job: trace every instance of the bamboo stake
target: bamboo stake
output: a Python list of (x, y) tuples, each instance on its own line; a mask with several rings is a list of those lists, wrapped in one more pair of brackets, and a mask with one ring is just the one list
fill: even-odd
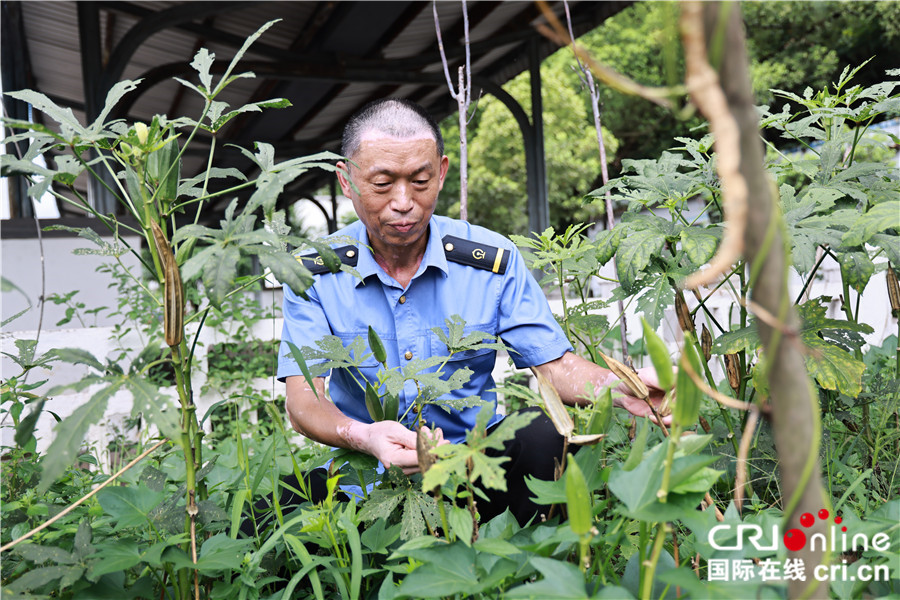
[(163, 439), (130, 462), (108, 479), (102, 483), (96, 488), (46, 522), (0, 548), (0, 552), (5, 551), (45, 529), (58, 520), (92, 497), (102, 489), (114, 481), (119, 477), (130, 469), (148, 455), (168, 441), (168, 439)]

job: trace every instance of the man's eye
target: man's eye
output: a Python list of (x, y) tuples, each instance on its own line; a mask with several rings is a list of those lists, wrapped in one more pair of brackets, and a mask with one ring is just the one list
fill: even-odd
[(376, 182), (372, 184), (377, 188), (385, 188), (390, 185), (390, 182)]
[(413, 183), (417, 185), (427, 185), (429, 181), (428, 179), (421, 179), (419, 180), (415, 180)]

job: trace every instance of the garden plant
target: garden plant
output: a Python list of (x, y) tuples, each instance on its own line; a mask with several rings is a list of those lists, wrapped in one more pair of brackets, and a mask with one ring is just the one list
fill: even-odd
[[(669, 397), (670, 427), (613, 410), (612, 390), (591, 390), (592, 405), (568, 409), (540, 377), (535, 389), (511, 380), (498, 388), (508, 403), (541, 406), (570, 441), (557, 480), (528, 482), (548, 516), (521, 527), (508, 512), (483, 523), (476, 507), (483, 488), (504, 487), (502, 460), (486, 456), (531, 418), (516, 412), (487, 436), (485, 417), (461, 444), (436, 446), (420, 432), (420, 474), (408, 477), (395, 468), (377, 476), (372, 457), (293, 442), (279, 403), (224, 374), (245, 345), (220, 347), (221, 375), (207, 379), (210, 385), (235, 384), (269, 420), (267, 430), (246, 422), (234, 398), (199, 416), (194, 401), (195, 346), (201, 327), (236, 325), (239, 339), (250, 329), (245, 294), (265, 276), (241, 273), (241, 259), (250, 256), (301, 296), (313, 278), (292, 251), (311, 245), (331, 270), (346, 269), (325, 243), (293, 236), (275, 202), (286, 184), (310, 168), (335, 169), (328, 153), (276, 163), (266, 144), (244, 151), (260, 169), (256, 178), (210, 166), (201, 177), (182, 178), (179, 159), (198, 131), (214, 134), (236, 114), (286, 106), (281, 98), (232, 109), (215, 98), (236, 77), (239, 58), (272, 22), (250, 37), (218, 82), (209, 73), (214, 56), (203, 49), (193, 59), (198, 81), (181, 83), (207, 101), (198, 118), (159, 115), (147, 124), (105, 120), (111, 109), (135, 84), (115, 85), (99, 118), (88, 126), (34, 91), (9, 92), (55, 120), (56, 127), (6, 120), (31, 147), (23, 158), (4, 157), (3, 173), (35, 175), (31, 195), (51, 193), (86, 210), (114, 234), (110, 243), (89, 228), (78, 232), (107, 257), (119, 283), (121, 327), (141, 313), (144, 348), (124, 349), (115, 361), (66, 347), (38, 355), (36, 341), (19, 340), (10, 356), (21, 372), (3, 375), (3, 423), (15, 427), (15, 447), (2, 448), (2, 596), (13, 598), (320, 598), (682, 598), (887, 597), (900, 591), (900, 330), (876, 347), (862, 337), (874, 332), (859, 304), (876, 274), (885, 273), (894, 321), (900, 316), (900, 174), (867, 129), (879, 119), (900, 114), (900, 70), (868, 88), (854, 84), (854, 68), (846, 68), (831, 86), (801, 95), (772, 91), (781, 108), (751, 106), (749, 90), (737, 8), (720, 16), (714, 3), (684, 6), (681, 26), (688, 66), (685, 86), (663, 92), (688, 96), (711, 126), (693, 138), (678, 138), (660, 158), (626, 162), (623, 173), (584, 199), (602, 204), (607, 194), (626, 211), (617, 225), (590, 238), (585, 224), (513, 238), (563, 301), (560, 323), (578, 353), (617, 372), (640, 395), (640, 384), (613, 355), (623, 351), (652, 366)], [(372, 420), (397, 419), (397, 391), (412, 380), (420, 391), (416, 404), (435, 403), (464, 383), (469, 373), (445, 368), (454, 353), (502, 345), (453, 318), (437, 331), (450, 354), (381, 372), (378, 386), (360, 384)], [(134, 459), (112, 474), (82, 444), (86, 433), (118, 390), (130, 391), (144, 433)], [(381, 341), (372, 330), (346, 347), (335, 337), (290, 352), (309, 378), (337, 366), (352, 373), (365, 361), (385, 362)], [(327, 500), (288, 512), (278, 505), (280, 480), (330, 460)], [(37, 454), (34, 426), (49, 398), (69, 389), (90, 391), (91, 399), (58, 425), (49, 450)], [(104, 180), (137, 226), (94, 212), (71, 186), (82, 172)], [(620, 299), (643, 315), (643, 340), (629, 349), (616, 345), (615, 324), (596, 311)], [(198, 224), (213, 178), (230, 182), (217, 196), (249, 190), (247, 200), (232, 200), (218, 229)], [(840, 316), (827, 316), (830, 299), (807, 294), (826, 260), (840, 264)], [(33, 379), (61, 361), (85, 365), (91, 373), (79, 382), (50, 385)], [(601, 268), (615, 258), (616, 288), (609, 298), (591, 296)], [(680, 327), (678, 347), (668, 346), (658, 334), (673, 307)], [(759, 127), (795, 141), (804, 151), (787, 154), (761, 136)], [(727, 320), (715, 316), (706, 303), (722, 290), (732, 294)], [(334, 493), (339, 483), (363, 483), (363, 497), (342, 503)], [(143, 269), (129, 272), (118, 259), (127, 251), (137, 254)], [(207, 437), (200, 423), (214, 415), (226, 424)], [(57, 153), (50, 167), (36, 167), (33, 158), (51, 150)], [(799, 295), (787, 295), (791, 269), (803, 283)], [(142, 238), (143, 248), (125, 246), (124, 233)], [(708, 58), (705, 39), (722, 41)], [(823, 565), (830, 576), (820, 581), (812, 573)], [(472, 397), (458, 405), (479, 406), (485, 401)], [(816, 533), (835, 543), (812, 544)], [(745, 181), (743, 205), (735, 179)], [(307, 369), (310, 357), (327, 361)], [(270, 508), (250, 510), (262, 498)], [(249, 517), (253, 534), (240, 532)]]

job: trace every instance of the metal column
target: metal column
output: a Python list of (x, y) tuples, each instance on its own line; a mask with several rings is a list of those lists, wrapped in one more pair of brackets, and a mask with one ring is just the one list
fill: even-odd
[(532, 117), (529, 135), (525, 136), (526, 160), (529, 167), (527, 174), (529, 228), (532, 232), (540, 233), (549, 226), (549, 214), (548, 185), (546, 171), (543, 131), (540, 61), (537, 38), (529, 42), (528, 52), (531, 86)]

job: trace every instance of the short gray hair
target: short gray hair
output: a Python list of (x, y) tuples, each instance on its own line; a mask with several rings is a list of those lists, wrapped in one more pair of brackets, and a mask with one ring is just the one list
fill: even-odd
[(372, 130), (400, 138), (410, 138), (429, 134), (435, 139), (438, 155), (442, 156), (444, 152), (444, 142), (438, 125), (425, 109), (413, 101), (397, 98), (386, 98), (368, 103), (351, 117), (343, 131), (341, 154), (349, 159), (358, 151), (364, 134)]

